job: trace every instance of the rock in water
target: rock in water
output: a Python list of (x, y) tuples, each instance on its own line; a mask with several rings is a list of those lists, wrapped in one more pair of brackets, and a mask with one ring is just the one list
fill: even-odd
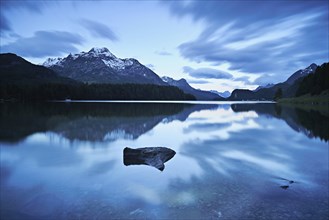
[(288, 185), (279, 186), (283, 189), (286, 190), (290, 187)]
[(176, 153), (175, 151), (169, 148), (163, 147), (150, 147), (140, 148), (134, 149), (126, 147), (123, 152), (123, 159), (124, 165), (128, 166), (131, 165), (140, 165), (142, 164), (152, 166), (160, 170), (161, 171), (163, 171), (165, 167), (164, 163), (173, 158)]

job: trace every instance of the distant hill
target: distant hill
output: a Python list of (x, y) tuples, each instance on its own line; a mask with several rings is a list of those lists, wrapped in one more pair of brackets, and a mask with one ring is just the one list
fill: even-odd
[(175, 86), (179, 88), (186, 93), (190, 94), (196, 97), (197, 100), (225, 100), (224, 98), (218, 95), (208, 91), (199, 90), (192, 87), (191, 87), (185, 79), (175, 80), (172, 78), (165, 76), (161, 78), (163, 81), (172, 86)]
[(228, 98), (231, 94), (229, 91), (219, 92), (215, 90), (210, 90), (210, 92), (214, 93), (224, 98)]
[(126, 83), (143, 84), (166, 85), (158, 75), (135, 59), (130, 58), (128, 59), (119, 59), (106, 48), (92, 48), (90, 51), (78, 53), (73, 55), (71, 54), (64, 58), (49, 58), (42, 64), (51, 69), (60, 75), (84, 82), (91, 83), (101, 83), (124, 84)]
[(270, 83), (264, 86), (259, 86), (254, 90), (252, 91), (256, 91), (255, 92), (261, 89), (265, 88), (269, 88), (274, 86), (276, 84)]
[(283, 93), (283, 98), (289, 97), (293, 97), (296, 93), (299, 86), (300, 81), (306, 76), (312, 73), (316, 70), (317, 65), (316, 64), (312, 64), (305, 69), (299, 70), (294, 73), (285, 81), (280, 83), (274, 84), (270, 84), (265, 87), (255, 89), (257, 90), (251, 91), (253, 90), (238, 89), (234, 90), (228, 100), (273, 100), (275, 94), (278, 89), (281, 89)]
[(68, 78), (57, 75), (54, 71), (47, 68), (43, 66), (35, 65), (16, 55), (11, 53), (6, 53), (4, 54), (0, 54), (0, 80), (1, 78), (0, 84), (44, 84), (48, 83), (55, 84), (77, 84), (76, 81)]

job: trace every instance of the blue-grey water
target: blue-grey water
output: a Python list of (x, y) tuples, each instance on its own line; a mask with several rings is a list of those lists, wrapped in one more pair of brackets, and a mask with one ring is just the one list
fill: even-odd
[[(0, 210), (2, 219), (260, 219), (329, 219), (328, 200), (328, 112), (322, 112), (284, 107), (273, 104), (238, 104), (128, 103), (59, 103), (23, 104), (0, 104), (1, 110), (0, 121), (1, 179)], [(177, 153), (166, 162), (163, 172), (149, 165), (124, 165), (124, 147), (137, 148), (157, 146), (169, 148)]]

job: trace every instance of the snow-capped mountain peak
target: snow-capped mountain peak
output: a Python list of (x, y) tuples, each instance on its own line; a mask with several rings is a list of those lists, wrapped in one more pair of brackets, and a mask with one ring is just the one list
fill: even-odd
[(83, 54), (86, 55), (91, 55), (95, 57), (103, 56), (108, 57), (115, 58), (113, 59), (118, 58), (113, 54), (108, 50), (108, 49), (104, 47), (102, 48), (95, 47), (93, 48), (89, 51), (90, 52)]
[(67, 57), (63, 58), (48, 58), (42, 65), (47, 67), (56, 66), (60, 66), (64, 61), (71, 60), (75, 60), (81, 57), (86, 58), (100, 58), (105, 65), (111, 68), (117, 69), (120, 70), (125, 69), (126, 66), (130, 66), (134, 63), (133, 59), (122, 59), (118, 58), (113, 54), (106, 48), (105, 47), (101, 48), (95, 47), (86, 52), (83, 52), (75, 54), (70, 53)]
[(316, 70), (317, 66), (316, 64), (312, 63), (310, 66), (302, 70), (301, 70), (300, 74), (307, 74), (312, 73)]
[(43, 65), (50, 68), (60, 75), (84, 82), (118, 83), (132, 83), (149, 84), (166, 85), (154, 72), (140, 63), (135, 59), (131, 58), (127, 59), (122, 59), (117, 57), (113, 54), (105, 47), (101, 48), (94, 47), (87, 52), (82, 52), (75, 54), (70, 54), (63, 58), (48, 59)]
[(174, 81), (173, 80), (173, 78), (166, 76), (164, 76), (160, 78), (162, 79), (162, 80), (167, 83), (170, 82)]
[(55, 65), (60, 65), (60, 64), (63, 59), (61, 58), (48, 58), (42, 65), (46, 67), (49, 67)]
[[(67, 57), (63, 58), (49, 58), (41, 65), (48, 67), (58, 65), (62, 65), (60, 64), (64, 62), (62, 61), (71, 60), (75, 60), (80, 57), (89, 58), (95, 58), (99, 57), (105, 60), (107, 63), (104, 62), (107, 66), (115, 68), (117, 67), (122, 70), (122, 65), (126, 64), (131, 66), (132, 62), (131, 64), (132, 61), (125, 62), (126, 59), (122, 60), (118, 58), (113, 54), (106, 48), (105, 47), (101, 48), (93, 47), (95, 48), (93, 48), (87, 52), (81, 52), (76, 54), (72, 54), (70, 53)], [(113, 61), (109, 62), (110, 58)], [(109, 63), (113, 62), (112, 63), (112, 64)]]
[(289, 84), (293, 84), (296, 80), (300, 78), (308, 75), (309, 74), (314, 73), (316, 69), (318, 66), (316, 64), (312, 63), (311, 65), (304, 69), (299, 70), (297, 71), (288, 78), (285, 82)]
[(98, 53), (106, 53), (110, 51), (105, 47), (100, 47), (102, 48), (97, 47), (93, 47), (90, 51), (92, 51)]
[(176, 80), (172, 78), (167, 76), (163, 76), (161, 79), (165, 82), (171, 85), (178, 86), (190, 86), (184, 78), (182, 78), (178, 80)]

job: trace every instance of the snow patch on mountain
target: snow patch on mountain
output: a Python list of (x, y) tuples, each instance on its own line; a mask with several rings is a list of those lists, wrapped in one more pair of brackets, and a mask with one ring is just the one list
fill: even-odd
[(308, 74), (312, 73), (316, 70), (317, 66), (316, 64), (313, 64), (308, 67), (302, 70), (301, 71), (300, 73), (301, 75)]
[(190, 86), (184, 78), (182, 78), (178, 80), (176, 80), (172, 78), (167, 76), (163, 76), (161, 79), (166, 83), (168, 83), (170, 85), (178, 87), (186, 87), (186, 86), (190, 87)]
[(109, 67), (114, 68), (120, 70), (124, 69), (128, 66), (131, 66), (133, 63), (134, 62), (128, 59), (121, 59), (115, 58), (117, 59), (107, 59), (109, 60), (102, 59), (103, 63)]
[(61, 62), (64, 60), (61, 58), (48, 58), (42, 65), (46, 67), (48, 67), (56, 65), (61, 65)]
[(70, 54), (73, 60), (77, 59), (80, 55), (81, 54), (73, 54), (75, 55)]
[(111, 53), (108, 49), (104, 47), (105, 48), (100, 48), (94, 47), (96, 48), (92, 48), (88, 53), (84, 53), (83, 56), (101, 57), (108, 57), (116, 59), (118, 59), (115, 55)]
[(53, 70), (59, 75), (71, 78), (79, 81), (95, 83), (95, 82), (104, 83), (132, 83), (145, 84), (168, 85), (162, 81), (158, 75), (135, 59), (129, 58), (122, 59), (115, 56), (106, 48), (96, 48), (96, 47), (86, 52), (82, 52), (75, 54), (70, 54), (65, 58), (48, 59), (43, 65)]
[(167, 83), (174, 81), (174, 79), (170, 77), (166, 76), (161, 77), (162, 80)]
[(304, 69), (299, 70), (297, 71), (288, 78), (285, 82), (285, 83), (292, 84), (298, 79), (302, 77), (307, 76), (309, 74), (314, 73), (316, 69), (318, 66), (314, 63), (311, 64), (311, 65)]
[(69, 60), (75, 60), (79, 58), (79, 57), (88, 58), (101, 58), (101, 59), (106, 66), (119, 70), (123, 70), (124, 69), (128, 66), (130, 66), (134, 64), (133, 59), (122, 59), (118, 58), (113, 54), (106, 48), (100, 48), (94, 47), (96, 48), (92, 48), (89, 52), (83, 52), (76, 54), (69, 54), (67, 57), (63, 58), (49, 58), (41, 65), (48, 67), (54, 66), (56, 65), (61, 66), (64, 61)]

